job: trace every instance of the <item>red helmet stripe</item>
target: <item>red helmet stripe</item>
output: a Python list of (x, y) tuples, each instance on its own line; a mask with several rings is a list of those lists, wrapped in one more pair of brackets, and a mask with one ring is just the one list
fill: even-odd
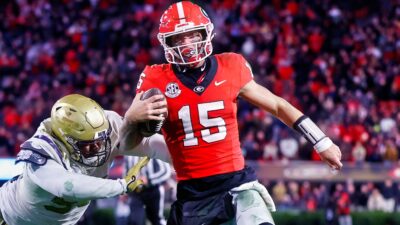
[(181, 25), (183, 23), (187, 23), (186, 22), (184, 11), (182, 2), (178, 2), (177, 5), (178, 14), (180, 21)]

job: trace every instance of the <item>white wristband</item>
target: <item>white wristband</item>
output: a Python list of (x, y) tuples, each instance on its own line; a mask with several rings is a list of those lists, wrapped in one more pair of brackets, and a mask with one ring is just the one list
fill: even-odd
[(319, 153), (326, 150), (333, 144), (332, 140), (323, 133), (319, 128), (311, 119), (304, 115), (303, 115), (294, 123), (293, 128), (303, 135), (314, 147), (318, 153)]
[(320, 153), (326, 150), (333, 145), (333, 144), (332, 140), (328, 137), (326, 137), (324, 138), (314, 145), (315, 150), (319, 153)]

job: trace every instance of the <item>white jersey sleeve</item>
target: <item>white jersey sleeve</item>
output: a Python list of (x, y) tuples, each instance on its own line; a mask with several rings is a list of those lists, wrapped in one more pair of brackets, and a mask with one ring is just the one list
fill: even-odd
[(112, 144), (112, 148), (115, 153), (114, 155), (120, 155), (121, 153), (121, 149), (120, 151), (118, 141), (120, 137), (120, 136), (119, 132), (121, 127), (122, 127), (123, 119), (119, 114), (113, 111), (107, 110), (105, 110), (105, 114), (109, 122), (112, 129), (111, 138)]
[(143, 139), (139, 145), (132, 149), (120, 149), (118, 141), (122, 135), (119, 133), (121, 129), (123, 123), (123, 119), (120, 115), (113, 111), (106, 111), (105, 112), (113, 131), (111, 135), (112, 143), (114, 143), (113, 148), (114, 150), (113, 155), (124, 155), (143, 156), (147, 156), (151, 158), (156, 158), (164, 161), (169, 163), (172, 162), (168, 148), (162, 135), (158, 134), (152, 135), (153, 136), (143, 138)]
[(27, 164), (27, 175), (30, 180), (46, 191), (58, 197), (64, 198), (66, 200), (72, 200), (77, 201), (113, 197), (121, 194), (126, 191), (126, 182), (122, 179), (113, 180), (94, 177), (86, 175), (80, 174), (65, 170), (61, 165), (52, 160), (48, 160), (45, 166), (37, 166), (33, 164)]
[(172, 160), (163, 136), (159, 134), (155, 134), (151, 136), (143, 139), (139, 145), (138, 145), (134, 148), (130, 150), (122, 152), (122, 154), (126, 155), (143, 156), (147, 156), (151, 158), (155, 158), (170, 163), (172, 162)]

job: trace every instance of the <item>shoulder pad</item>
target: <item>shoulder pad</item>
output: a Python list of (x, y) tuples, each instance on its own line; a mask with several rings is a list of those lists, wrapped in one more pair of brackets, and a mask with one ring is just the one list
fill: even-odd
[[(20, 147), (21, 151), (17, 156), (16, 163), (23, 161), (33, 163), (41, 166), (47, 163), (47, 159), (53, 159), (57, 162), (63, 165), (63, 167), (67, 169), (67, 168), (64, 162), (62, 154), (60, 149), (53, 140), (49, 137), (45, 135), (38, 135), (34, 136), (30, 139), (24, 142)], [(22, 155), (19, 157), (20, 153)]]
[(154, 64), (150, 66), (146, 66), (143, 72), (147, 75), (153, 74), (154, 73), (156, 74), (155, 77), (160, 77), (157, 75), (161, 72), (164, 72), (171, 69), (171, 65), (169, 64)]
[(45, 156), (37, 152), (27, 149), (21, 149), (16, 158), (16, 164), (22, 161), (32, 163), (41, 166), (46, 164), (48, 157)]
[(36, 141), (30, 139), (21, 144), (20, 149), (21, 147), (21, 151), (24, 150), (30, 150), (36, 152), (41, 155), (46, 156), (44, 157), (50, 158), (50, 156), (48, 152), (43, 148), (41, 144)]
[(245, 58), (240, 54), (235, 53), (231, 52), (225, 52), (227, 53), (223, 53), (215, 55), (215, 57), (221, 59), (219, 60), (227, 61), (232, 63), (232, 61), (236, 63), (243, 62), (245, 61)]
[(17, 156), (16, 160), (16, 164), (22, 161), (27, 162), (33, 163), (40, 166), (46, 164), (48, 158), (52, 158), (49, 154), (44, 148), (42, 144), (39, 143), (44, 140), (40, 139), (39, 140), (35, 137), (26, 141), (20, 145), (20, 149), (21, 149)]
[(105, 114), (107, 118), (107, 119), (112, 120), (121, 120), (122, 122), (123, 118), (123, 117), (116, 112), (114, 111), (108, 110), (104, 110)]

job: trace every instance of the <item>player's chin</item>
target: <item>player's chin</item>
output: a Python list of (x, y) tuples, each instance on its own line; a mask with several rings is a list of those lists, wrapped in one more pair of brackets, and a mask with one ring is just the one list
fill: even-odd
[(184, 62), (182, 62), (183, 66), (187, 67), (188, 68), (196, 68), (202, 65), (203, 65), (204, 60), (197, 61), (199, 60), (197, 59), (203, 56), (197, 56), (199, 57), (193, 56), (192, 57), (188, 57), (184, 58)]

